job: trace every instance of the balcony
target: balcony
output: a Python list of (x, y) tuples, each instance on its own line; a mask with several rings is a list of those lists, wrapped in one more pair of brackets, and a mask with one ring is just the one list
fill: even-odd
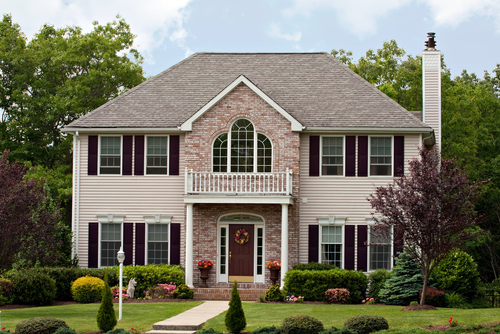
[(189, 171), (186, 167), (185, 172), (185, 195), (223, 195), (227, 196), (231, 195), (236, 196), (288, 196), (292, 195), (292, 186), (293, 176), (292, 169), (285, 172), (271, 173), (223, 173), (197, 172)]

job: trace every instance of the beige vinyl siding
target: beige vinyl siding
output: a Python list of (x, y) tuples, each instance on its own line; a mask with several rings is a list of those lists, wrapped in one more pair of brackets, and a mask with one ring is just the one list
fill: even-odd
[[(111, 176), (107, 175), (101, 176), (87, 176), (88, 148), (88, 135), (80, 135), (81, 145), (80, 174), (80, 195), (78, 251), (79, 263), (80, 267), (88, 267), (88, 222), (97, 222), (97, 215), (113, 214), (118, 215), (125, 215), (124, 222), (144, 223), (144, 215), (151, 215), (158, 214), (172, 216), (172, 223), (181, 223), (181, 250), (186, 248), (184, 244), (185, 236), (185, 206), (183, 201), (184, 187), (184, 136), (180, 135), (180, 167), (179, 165), (180, 175), (176, 176)], [(184, 259), (184, 253), (181, 251), (181, 264)], [(132, 255), (126, 254), (127, 257)]]
[[(372, 210), (367, 198), (374, 191), (375, 187), (385, 185), (391, 182), (392, 177), (354, 177), (332, 176), (309, 177), (309, 134), (301, 135), (300, 188), (301, 203), (300, 208), (300, 240), (299, 261), (306, 264), (308, 260), (308, 226), (312, 224), (318, 224), (317, 217), (327, 217), (331, 215), (339, 217), (346, 217), (346, 225), (366, 225), (366, 217), (369, 217)], [(408, 160), (418, 156), (418, 147), (420, 143), (420, 135), (405, 135), (405, 173), (408, 169)], [(357, 166), (357, 140), (356, 142), (356, 168)], [(303, 202), (307, 199), (307, 203)]]
[(441, 57), (439, 51), (433, 51), (425, 50), (423, 53), (423, 121), (434, 129), (436, 138), (436, 145), (440, 150), (441, 146), (441, 84), (440, 79), (441, 65), (440, 67)]

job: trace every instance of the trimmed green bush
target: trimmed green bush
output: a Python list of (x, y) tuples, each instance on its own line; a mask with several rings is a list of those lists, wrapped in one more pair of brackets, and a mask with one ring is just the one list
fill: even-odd
[(304, 315), (296, 315), (294, 316), (288, 317), (283, 320), (282, 327), (282, 333), (287, 334), (317, 334), (325, 329), (322, 322), (317, 319), (310, 316)]
[(344, 325), (347, 329), (351, 329), (359, 334), (367, 334), (372, 332), (376, 332), (382, 330), (389, 329), (388, 323), (386, 319), (380, 316), (374, 315), (362, 315), (356, 316), (351, 318), (346, 321)]
[[(178, 286), (185, 283), (184, 278), (184, 271), (181, 266), (177, 265), (157, 264), (151, 264), (143, 266), (123, 266), (123, 275), (128, 277), (126, 279), (134, 278), (137, 282), (134, 295), (134, 298), (143, 298), (145, 292), (151, 287), (156, 287), (157, 284), (174, 283)], [(119, 267), (113, 267), (118, 271)], [(113, 286), (118, 284), (118, 283), (111, 285)]]
[(379, 297), (379, 293), (382, 288), (384, 288), (385, 283), (387, 279), (391, 278), (391, 272), (390, 272), (383, 268), (373, 271), (369, 276), (369, 284), (368, 297), (370, 298), (374, 298), (377, 303), (381, 301)]
[(107, 332), (106, 334), (130, 334), (131, 332), (124, 329), (118, 328), (119, 329), (114, 329)]
[(78, 334), (75, 330), (70, 328), (64, 327), (60, 327), (56, 330), (55, 334)]
[(177, 286), (177, 288), (173, 291), (172, 296), (172, 298), (177, 299), (193, 299), (194, 297), (194, 291), (189, 288), (186, 284), (181, 284)]
[(291, 270), (286, 273), (284, 280), (285, 284), (284, 289), (287, 294), (291, 294), (303, 296), (306, 301), (324, 301), (325, 297), (324, 293), (329, 289), (336, 288), (342, 288), (346, 289), (350, 292), (349, 303), (359, 304), (365, 297), (368, 283), (368, 279), (364, 272), (339, 269), (333, 270), (320, 271), (314, 270), (309, 271)]
[(117, 322), (115, 312), (113, 307), (112, 296), (108, 281), (107, 275), (105, 275), (104, 283), (104, 287), (102, 290), (102, 299), (101, 304), (98, 311), (97, 318), (97, 324), (99, 329), (104, 332), (107, 332), (111, 330), (116, 326)]
[(13, 298), (12, 299), (13, 284), (10, 280), (6, 279), (0, 277), (0, 306), (11, 303)]
[(74, 281), (71, 288), (72, 294), (74, 300), (83, 303), (91, 303), (96, 302), (101, 300), (103, 289), (105, 285), (104, 281), (99, 278), (95, 277), (85, 276), (87, 277), (81, 277)]
[(29, 272), (24, 272), (12, 277), (13, 288), (12, 292), (15, 303), (31, 305), (38, 305), (40, 306), (53, 304), (56, 294), (56, 282), (46, 274), (33, 271)]
[(242, 306), (240, 297), (237, 288), (237, 283), (235, 280), (232, 290), (231, 295), (231, 299), (229, 303), (229, 308), (226, 314), (225, 319), (225, 324), (227, 329), (231, 333), (239, 334), (246, 326), (246, 320), (244, 312)]
[(56, 318), (46, 317), (37, 317), (18, 323), (16, 326), (15, 334), (52, 334), (56, 332), (60, 327), (64, 327), (69, 328), (67, 324), (62, 320)]
[(444, 257), (434, 269), (431, 276), (435, 281), (435, 284), (437, 288), (446, 292), (455, 292), (467, 298), (471, 298), (476, 294), (480, 280), (477, 265), (471, 255), (463, 251), (457, 250), (453, 250)]
[(197, 334), (222, 334), (222, 333), (211, 328), (207, 329), (203, 329), (197, 332)]
[(321, 334), (358, 334), (354, 331), (346, 328), (337, 329), (339, 328), (334, 327), (327, 329), (326, 329), (323, 331), (318, 333)]
[(472, 307), (467, 302), (466, 298), (457, 293), (453, 292), (452, 292), (444, 294), (446, 307), (450, 308), (465, 309), (469, 309)]
[(408, 327), (406, 328), (397, 328), (385, 330), (377, 332), (377, 333), (382, 334), (429, 334), (430, 332), (431, 331), (422, 328), (412, 327)]
[(312, 262), (310, 262), (306, 264), (297, 264), (293, 266), (293, 270), (330, 270), (341, 269), (332, 264), (322, 263)]
[(265, 326), (267, 327), (262, 327), (255, 330), (250, 333), (252, 334), (281, 334), (282, 332), (280, 327), (270, 326)]
[(266, 290), (265, 300), (268, 301), (276, 302), (280, 302), (284, 301), (285, 297), (280, 288), (279, 284), (276, 284), (276, 285), (269, 287), (267, 291)]

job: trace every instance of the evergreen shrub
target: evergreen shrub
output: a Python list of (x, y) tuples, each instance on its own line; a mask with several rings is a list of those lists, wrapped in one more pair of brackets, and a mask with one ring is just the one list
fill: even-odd
[(18, 323), (16, 326), (15, 334), (53, 334), (61, 327), (69, 328), (67, 324), (62, 320), (56, 318), (46, 317), (37, 317)]
[(350, 292), (349, 303), (356, 304), (361, 302), (365, 297), (368, 284), (368, 278), (362, 271), (356, 271), (340, 269), (334, 270), (310, 270), (305, 271), (299, 270), (291, 270), (286, 273), (284, 280), (285, 284), (284, 289), (287, 294), (292, 293), (296, 295), (304, 296), (305, 301), (325, 301), (325, 291), (334, 288), (342, 288), (346, 289)]
[(293, 270), (328, 270), (341, 269), (332, 264), (325, 263), (309, 262), (310, 263), (302, 264), (297, 264), (293, 266)]
[[(157, 284), (173, 283), (177, 286), (185, 283), (184, 278), (184, 271), (182, 267), (178, 265), (158, 264), (151, 264), (143, 266), (123, 266), (123, 275), (129, 279), (134, 278), (137, 283), (135, 289), (134, 298), (143, 298), (145, 293), (149, 288), (158, 286)], [(119, 270), (117, 266), (112, 269)], [(118, 284), (118, 283), (111, 285), (113, 286)]]
[(74, 281), (71, 288), (72, 294), (74, 300), (83, 303), (91, 303), (96, 302), (101, 300), (102, 295), (105, 284), (103, 280), (99, 278), (95, 277), (85, 276), (86, 277), (81, 277)]
[(331, 327), (331, 328), (323, 330), (322, 332), (319, 332), (319, 334), (356, 334), (358, 333), (350, 329), (344, 327), (339, 329), (335, 327)]
[(389, 329), (388, 323), (386, 319), (380, 316), (374, 315), (360, 315), (351, 318), (346, 321), (344, 325), (347, 329), (351, 329), (359, 334), (367, 334), (373, 332), (377, 332), (377, 331)]
[(390, 278), (385, 281), (384, 287), (380, 290), (378, 295), (381, 302), (391, 305), (409, 305), (410, 302), (418, 299), (419, 291), (423, 285), (423, 278), (419, 266), (408, 253), (400, 253), (396, 260), (396, 265), (393, 270)]
[(391, 272), (387, 271), (385, 268), (381, 268), (374, 271), (369, 274), (369, 284), (368, 297), (370, 298), (374, 298), (376, 303), (380, 302), (379, 294), (380, 290), (384, 287), (386, 280), (390, 278), (391, 276)]
[(64, 327), (59, 327), (55, 332), (54, 334), (78, 334), (75, 330), (70, 328)]
[(317, 334), (325, 329), (322, 322), (317, 319), (310, 316), (304, 315), (296, 315), (294, 316), (288, 317), (284, 319), (281, 327), (282, 329), (282, 333), (287, 334)]
[(177, 299), (193, 299), (194, 297), (194, 291), (189, 288), (186, 284), (181, 284), (177, 286), (177, 288), (173, 291), (172, 296), (172, 298)]
[(7, 304), (9, 304), (12, 302), (12, 298), (13, 284), (10, 280), (6, 279), (0, 277), (0, 306)]
[(265, 326), (267, 327), (262, 327), (255, 330), (250, 333), (252, 334), (281, 334), (282, 332), (280, 327), (270, 326)]
[(240, 297), (237, 288), (237, 283), (235, 280), (232, 290), (231, 295), (231, 299), (229, 303), (229, 308), (226, 314), (225, 319), (225, 324), (227, 329), (231, 333), (239, 334), (246, 326), (246, 320), (244, 312), (242, 306)]
[(98, 311), (97, 318), (97, 323), (98, 327), (101, 331), (106, 332), (110, 331), (116, 326), (117, 322), (116, 315), (113, 307), (112, 296), (110, 288), (108, 282), (108, 278), (105, 274), (104, 284), (104, 288), (102, 290), (102, 298), (101, 304)]
[(453, 250), (444, 257), (434, 269), (431, 275), (437, 288), (446, 292), (455, 292), (467, 298), (471, 298), (476, 294), (480, 280), (477, 265), (471, 255), (463, 251), (457, 250)]
[(212, 328), (207, 328), (209, 329), (203, 329), (197, 332), (197, 334), (222, 334), (221, 332), (217, 331)]
[(106, 334), (130, 334), (131, 332), (124, 329), (118, 328), (119, 329), (114, 329), (107, 332)]
[(12, 292), (14, 301), (15, 303), (31, 305), (38, 305), (40, 306), (53, 304), (56, 296), (56, 282), (46, 274), (34, 271), (30, 271), (28, 272), (22, 272), (11, 277), (13, 288)]
[(467, 303), (467, 302), (466, 298), (457, 293), (453, 292), (450, 292), (445, 294), (445, 301), (446, 307), (451, 308), (463, 309), (467, 309), (471, 308), (471, 305)]
[(284, 301), (285, 297), (280, 288), (279, 284), (277, 284), (273, 286), (270, 286), (266, 292), (265, 299), (267, 301), (277, 302), (281, 302)]

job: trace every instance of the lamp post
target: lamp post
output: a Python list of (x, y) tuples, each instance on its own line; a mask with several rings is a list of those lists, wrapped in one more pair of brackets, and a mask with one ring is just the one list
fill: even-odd
[(122, 249), (122, 247), (120, 247), (120, 249), (117, 253), (117, 259), (119, 263), (119, 313), (119, 319), (117, 320), (122, 320), (122, 295), (123, 275), (123, 263), (125, 259), (125, 254)]

